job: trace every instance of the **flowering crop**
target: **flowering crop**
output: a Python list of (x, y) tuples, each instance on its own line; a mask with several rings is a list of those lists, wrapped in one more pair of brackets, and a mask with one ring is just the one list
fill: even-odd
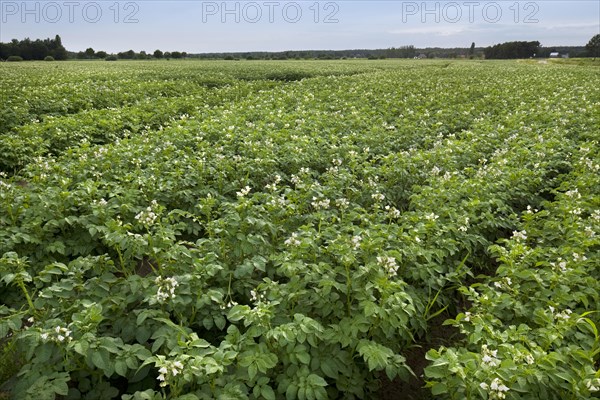
[[(413, 372), (407, 356), (415, 345), (427, 348), (428, 365), (422, 378), (434, 397), (451, 399), (588, 398), (598, 392), (600, 276), (598, 270), (600, 245), (599, 78), (595, 67), (502, 62), (358, 61), (231, 63), (214, 62), (64, 63), (50, 69), (47, 64), (0, 65), (0, 86), (12, 89), (0, 107), (0, 351), (18, 361), (8, 367), (0, 359), (0, 387), (15, 398), (289, 399), (376, 398), (383, 378), (408, 380)], [(430, 338), (440, 315), (461, 334), (439, 346)]]

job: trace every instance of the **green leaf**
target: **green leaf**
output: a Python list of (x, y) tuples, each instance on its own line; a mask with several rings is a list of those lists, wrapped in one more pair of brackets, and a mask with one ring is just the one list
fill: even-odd
[(6, 320), (0, 320), (0, 338), (4, 338), (7, 336), (9, 332), (9, 328), (8, 323)]
[(325, 400), (329, 398), (328, 394), (325, 388), (321, 387), (314, 390), (315, 398), (317, 400)]
[(52, 354), (54, 345), (51, 343), (45, 343), (36, 348), (35, 355), (36, 362), (40, 363), (44, 363), (48, 361), (50, 358)]
[(311, 387), (326, 387), (327, 383), (324, 378), (315, 374), (310, 374), (307, 378), (307, 381)]
[(102, 370), (106, 372), (107, 371), (112, 369), (110, 363), (110, 357), (108, 351), (102, 348), (97, 348), (99, 349), (91, 350), (91, 360), (93, 365)]
[(11, 283), (14, 279), (16, 275), (17, 274), (11, 273), (7, 273), (9, 274), (4, 274), (2, 277), (2, 281), (4, 281), (7, 285)]
[[(130, 369), (134, 370), (138, 368), (139, 364), (138, 359), (137, 360), (136, 356), (130, 356), (125, 359), (126, 366)], [(115, 368), (116, 370), (116, 365)]]
[(202, 320), (202, 324), (205, 329), (208, 330), (212, 329), (214, 322), (213, 318), (211, 316), (207, 316)]
[(332, 358), (327, 358), (329, 359), (322, 360), (320, 366), (321, 371), (328, 377), (333, 379), (337, 379), (338, 377), (338, 370), (337, 366), (335, 362)]
[(229, 312), (227, 318), (232, 322), (236, 322), (244, 318), (247, 312), (248, 312), (250, 308), (246, 305), (237, 305), (233, 307), (232, 307)]
[(64, 373), (62, 373), (57, 375), (57, 378), (52, 381), (52, 386), (54, 393), (55, 393), (62, 396), (66, 396), (69, 392), (69, 388), (67, 383), (70, 379), (68, 374)]
[(9, 318), (8, 323), (9, 328), (13, 330), (14, 331), (21, 329), (23, 321), (22, 320), (22, 316), (18, 314)]
[(152, 356), (152, 353), (145, 347), (141, 345), (136, 344), (132, 346), (132, 349), (136, 357), (140, 360), (144, 361), (148, 358)]
[(306, 364), (308, 365), (310, 362), (310, 355), (306, 352), (299, 352), (294, 354), (296, 355), (296, 356), (301, 363)]
[(370, 371), (376, 370), (380, 370), (384, 369), (393, 353), (390, 349), (379, 344), (365, 340), (361, 340), (358, 347), (359, 354), (366, 360)]
[(285, 393), (286, 395), (286, 400), (294, 400), (297, 398), (298, 388), (295, 384), (291, 383), (287, 388)]
[(156, 338), (155, 342), (152, 345), (152, 350), (151, 348), (152, 353), (156, 353), (161, 346), (165, 343), (166, 339), (164, 336), (159, 336), (161, 337)]
[(127, 376), (128, 367), (126, 361), (122, 360), (117, 360), (114, 365), (115, 372), (119, 375), (125, 377)]
[(271, 353), (267, 354), (263, 354), (259, 357), (256, 360), (256, 364), (260, 372), (265, 373), (266, 373), (268, 369), (275, 367), (277, 363), (277, 356)]
[(449, 373), (449, 371), (447, 367), (441, 366), (434, 366), (433, 365), (426, 367), (424, 370), (425, 375), (429, 378), (438, 379), (446, 377)]
[(100, 344), (100, 348), (101, 347), (105, 349), (109, 352), (114, 354), (118, 354), (121, 352), (120, 345), (122, 342), (121, 340), (117, 338), (107, 337), (103, 337), (99, 339)]
[(269, 385), (263, 385), (265, 386), (261, 386), (261, 394), (265, 400), (275, 400), (276, 398), (275, 392), (273, 390)]
[(247, 368), (248, 368), (248, 373), (250, 380), (254, 379), (257, 373), (257, 367), (256, 363), (252, 362)]
[(76, 342), (73, 347), (75, 351), (76, 352), (81, 355), (86, 355), (89, 349), (89, 344), (87, 341), (81, 340), (77, 342)]
[(147, 343), (151, 336), (152, 332), (148, 327), (144, 326), (138, 326), (135, 332), (136, 339), (138, 343), (143, 344)]
[(443, 383), (437, 382), (439, 383), (435, 383), (433, 387), (431, 389), (432, 395), (437, 396), (441, 395), (442, 394), (447, 393), (447, 387), (445, 383)]
[(368, 301), (366, 302), (365, 302), (363, 306), (364, 308), (364, 313), (366, 317), (371, 317), (369, 316), (375, 315), (379, 312), (379, 308), (374, 302)]
[(225, 328), (226, 324), (226, 320), (222, 315), (218, 314), (214, 316), (214, 322), (216, 326), (219, 330), (223, 330)]

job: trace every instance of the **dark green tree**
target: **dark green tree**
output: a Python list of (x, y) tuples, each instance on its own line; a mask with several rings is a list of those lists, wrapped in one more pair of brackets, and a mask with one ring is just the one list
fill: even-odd
[(136, 55), (134, 51), (133, 50), (129, 50), (125, 52), (119, 52), (117, 55), (119, 59), (134, 59)]
[(539, 52), (540, 42), (536, 41), (527, 42), (523, 41), (516, 41), (512, 42), (507, 42), (488, 47), (484, 49), (484, 54), (486, 59), (520, 59), (532, 57)]
[(52, 52), (51, 56), (53, 56), (55, 60), (66, 60), (67, 58), (67, 51), (65, 47), (63, 46), (62, 41), (59, 35), (56, 35), (54, 40), (54, 44), (55, 46)]
[(0, 60), (3, 60), (9, 57), (10, 53), (9, 52), (9, 45), (4, 43), (0, 43)]
[(14, 38), (10, 43), (0, 43), (0, 59), (6, 59), (11, 56), (20, 57), (25, 60), (43, 60), (49, 56), (55, 59), (60, 60), (66, 59), (66, 51), (62, 45), (58, 34), (55, 39), (48, 38), (43, 40), (39, 39), (33, 40), (26, 38), (20, 41)]
[(600, 57), (600, 34), (596, 34), (596, 35), (592, 37), (586, 45), (586, 51), (588, 56), (596, 58), (596, 57)]
[(154, 58), (160, 59), (163, 58), (163, 52), (161, 50), (157, 49), (158, 50), (155, 50), (153, 54)]

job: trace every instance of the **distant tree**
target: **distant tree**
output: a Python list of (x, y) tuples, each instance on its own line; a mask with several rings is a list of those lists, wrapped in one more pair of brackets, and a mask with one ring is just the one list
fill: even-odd
[(107, 56), (108, 55), (107, 52), (103, 51), (98, 51), (95, 53), (95, 57), (101, 59), (105, 59)]
[(11, 55), (18, 54), (19, 50), (18, 48), (19, 42), (17, 39), (13, 39), (10, 43), (5, 43), (5, 48), (6, 54), (4, 58), (6, 59), (7, 57)]
[(540, 42), (536, 41), (527, 42), (523, 41), (516, 41), (512, 42), (507, 42), (488, 47), (484, 49), (484, 54), (486, 59), (509, 59), (528, 58), (532, 57), (539, 52)]
[(585, 47), (587, 53), (589, 57), (600, 57), (600, 34), (596, 34), (596, 35), (592, 37), (586, 45)]
[(164, 55), (162, 51), (158, 49), (156, 50), (155, 50), (153, 54), (154, 58), (160, 59), (163, 58), (163, 54)]
[(170, 59), (171, 57), (171, 53), (169, 52), (165, 52), (164, 54), (164, 58)]
[(475, 51), (475, 44), (473, 41), (469, 50), (468, 54), (470, 58), (473, 58)]
[(87, 48), (85, 51), (85, 53), (86, 57), (90, 59), (94, 57), (95, 53), (94, 49), (92, 48)]
[(400, 54), (401, 58), (413, 58), (417, 55), (416, 52), (414, 45), (407, 45), (409, 46), (404, 46), (400, 47)]
[(188, 55), (187, 52), (183, 52), (181, 53), (182, 57), (183, 58), (187, 58)]
[(32, 44), (30, 39), (29, 38), (25, 38), (25, 39), (19, 42), (17, 48), (18, 53), (12, 55), (16, 55), (20, 56), (23, 60), (31, 60), (32, 58)]
[(134, 59), (136, 54), (135, 53), (133, 50), (129, 50), (126, 52), (121, 52), (117, 53), (118, 58), (123, 59)]
[(43, 60), (50, 52), (50, 51), (47, 45), (43, 41), (38, 39), (32, 42), (31, 41), (30, 54), (30, 59), (37, 60)]
[(51, 54), (54, 58), (56, 60), (66, 60), (67, 58), (67, 52), (66, 48), (62, 45), (62, 40), (58, 34), (55, 36), (54, 43), (54, 47)]
[(175, 51), (171, 53), (171, 57), (175, 59), (179, 59), (182, 58), (182, 53), (178, 51)]
[(137, 58), (140, 59), (145, 59), (149, 58), (147, 54), (143, 49), (142, 52), (141, 50), (139, 54), (138, 52)]

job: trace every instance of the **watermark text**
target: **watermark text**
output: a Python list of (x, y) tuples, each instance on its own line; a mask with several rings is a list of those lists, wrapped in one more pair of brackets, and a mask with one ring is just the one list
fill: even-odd
[(297, 23), (302, 21), (311, 22), (317, 24), (322, 23), (326, 24), (339, 23), (338, 16), (340, 8), (338, 2), (316, 2), (312, 3), (300, 2), (280, 2), (276, 1), (254, 2), (237, 1), (229, 2), (210, 2), (202, 2), (202, 22), (241, 23), (256, 23), (263, 22), (274, 23), (278, 22)]
[(537, 16), (539, 12), (539, 5), (535, 2), (496, 2), (492, 1), (482, 2), (473, 1), (457, 2), (402, 2), (401, 7), (402, 23), (412, 22), (431, 23), (456, 23), (463, 22), (474, 23), (478, 22), (497, 23), (501, 21), (505, 22), (524, 23), (539, 23)]
[(101, 1), (97, 2), (91, 1), (81, 2), (77, 1), (51, 2), (39, 1), (34, 2), (0, 1), (0, 11), (2, 23), (16, 22), (25, 23), (62, 23), (66, 22), (73, 23), (78, 22), (97, 23), (101, 21), (110, 21), (116, 23), (139, 23), (137, 18), (140, 8), (137, 2), (105, 2)]

